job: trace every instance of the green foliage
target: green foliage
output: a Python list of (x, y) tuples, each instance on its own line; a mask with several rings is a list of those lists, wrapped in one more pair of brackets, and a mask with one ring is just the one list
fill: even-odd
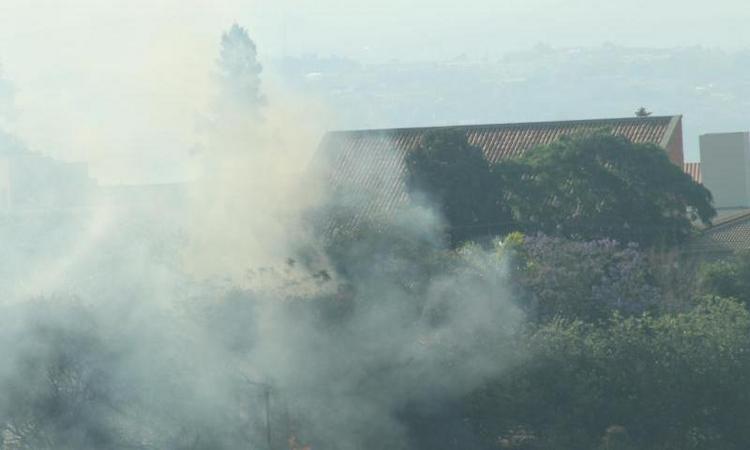
[(506, 184), (513, 192), (513, 207), (516, 219), (523, 230), (530, 232), (540, 232), (586, 240), (608, 238), (623, 242), (635, 242), (643, 246), (670, 245), (684, 241), (692, 232), (692, 222), (697, 219), (707, 224), (716, 213), (711, 204), (711, 193), (671, 162), (663, 149), (653, 144), (633, 144), (625, 138), (604, 131), (586, 135), (563, 138), (551, 144), (535, 148), (518, 161), (500, 162), (498, 170), (511, 175)]
[(724, 260), (708, 263), (702, 268), (701, 279), (703, 289), (707, 294), (724, 297), (737, 299), (746, 304), (750, 301), (750, 251), (745, 251), (737, 254), (732, 258), (728, 260)]
[(455, 247), (461, 243), (478, 237), (496, 234), (504, 234), (512, 229), (510, 210), (503, 200), (503, 192), (496, 176), (480, 148), (470, 145), (465, 134), (461, 130), (451, 129), (442, 129), (425, 135), (420, 145), (406, 156), (407, 177), (406, 184), (413, 198), (427, 196), (427, 200), (437, 203), (447, 224), (450, 241)]
[(557, 320), (529, 332), (518, 351), (528, 356), (527, 361), (476, 393), (474, 397), (472, 418), (478, 430), (488, 442), (496, 441), (520, 427), (536, 437), (545, 449), (574, 448), (704, 449), (709, 448), (742, 449), (750, 439), (750, 432), (745, 424), (750, 420), (750, 394), (746, 388), (750, 380), (750, 315), (743, 305), (731, 300), (706, 298), (693, 310), (687, 313), (625, 318), (616, 315), (607, 326), (597, 326), (579, 321)]
[(663, 148), (652, 144), (636, 144), (606, 131), (563, 138), (551, 144), (535, 148), (516, 160), (505, 160), (493, 165), (486, 160), (480, 149), (469, 144), (464, 133), (454, 129), (444, 129), (427, 134), (418, 148), (406, 156), (407, 185), (414, 199), (424, 195), (439, 205), (448, 226), (451, 243), (455, 246), (462, 242), (490, 235), (502, 235), (518, 229), (532, 235), (538, 232), (581, 240), (612, 239), (624, 243), (635, 242), (643, 247), (675, 245), (691, 236), (694, 221), (709, 223), (715, 213), (710, 192), (671, 162)]

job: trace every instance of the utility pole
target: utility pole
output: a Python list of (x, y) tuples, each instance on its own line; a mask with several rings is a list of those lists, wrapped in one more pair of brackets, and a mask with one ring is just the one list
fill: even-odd
[(268, 450), (274, 450), (273, 447), (271, 423), (271, 394), (272, 386), (266, 383), (254, 381), (245, 376), (242, 376), (249, 385), (262, 389), (262, 393), (264, 406), (265, 420), (266, 441)]
[(272, 443), (271, 425), (270, 410), (270, 401), (271, 387), (266, 384), (264, 391), (265, 420), (267, 445), (269, 450), (273, 450)]

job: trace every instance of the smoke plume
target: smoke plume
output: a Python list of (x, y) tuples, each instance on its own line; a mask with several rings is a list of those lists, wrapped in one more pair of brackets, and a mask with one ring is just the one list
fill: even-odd
[[(242, 75), (252, 78), (243, 88), (252, 109), (216, 107), (205, 112), (192, 160), (199, 180), (186, 184), (97, 189), (81, 208), (50, 213), (7, 212), (1, 227), (4, 262), (0, 267), (5, 297), (0, 316), (0, 419), (2, 448), (69, 449), (136, 448), (202, 449), (271, 448), (358, 449), (471, 448), (469, 428), (454, 405), (459, 398), (512, 364), (511, 338), (523, 318), (511, 300), (502, 245), (489, 249), (473, 246), (454, 253), (445, 247), (441, 218), (428, 206), (411, 204), (389, 217), (361, 221), (353, 235), (331, 238), (324, 223), (338, 212), (362, 216), (359, 206), (325, 190), (324, 173), (310, 164), (328, 116), (313, 100), (288, 97), (270, 84), (267, 96), (260, 92), (258, 61), (243, 61)], [(222, 42), (238, 39), (255, 59), (255, 46), (241, 27), (233, 27)], [(444, 424), (437, 432), (429, 423)]]

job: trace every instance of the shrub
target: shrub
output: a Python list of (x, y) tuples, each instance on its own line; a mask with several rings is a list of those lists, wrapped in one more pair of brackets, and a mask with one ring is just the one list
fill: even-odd
[(750, 315), (743, 305), (733, 300), (706, 298), (691, 312), (656, 317), (648, 315), (627, 318), (615, 315), (606, 326), (597, 326), (579, 321), (558, 319), (529, 332), (519, 350), (530, 355), (527, 361), (475, 393), (472, 398), (472, 417), (480, 434), (490, 441), (520, 426), (546, 442), (544, 449), (571, 448), (590, 449), (602, 445), (613, 425), (622, 426), (637, 449), (702, 449), (706, 448), (741, 449), (750, 439), (750, 432), (745, 425), (750, 419), (750, 393), (746, 390), (750, 379)]
[(750, 301), (750, 251), (745, 251), (735, 254), (731, 259), (717, 261), (706, 264), (702, 269), (701, 278), (703, 290), (706, 294), (734, 298), (746, 304)]

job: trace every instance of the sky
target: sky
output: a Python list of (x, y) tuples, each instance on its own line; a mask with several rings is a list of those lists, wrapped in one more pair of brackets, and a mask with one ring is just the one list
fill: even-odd
[(710, 3), (669, 0), (466, 0), (458, 3), (439, 0), (389, 0), (367, 1), (335, 0), (0, 0), (0, 65), (3, 77), (13, 82), (17, 114), (9, 126), (33, 148), (63, 159), (87, 159), (100, 177), (114, 183), (134, 178), (117, 174), (120, 168), (162, 173), (162, 178), (179, 177), (179, 169), (170, 174), (173, 160), (193, 145), (196, 116), (210, 102), (212, 73), (221, 33), (235, 21), (247, 27), (258, 45), (262, 59), (309, 54), (346, 56), (365, 62), (435, 60), (465, 55), (476, 58), (493, 57), (541, 43), (562, 47), (591, 46), (609, 42), (624, 46), (669, 47), (700, 45), (731, 50), (750, 47), (750, 33), (744, 32), (750, 20), (750, 9), (743, 0), (718, 0)]
[(214, 35), (234, 20), (246, 24), (266, 50), (275, 53), (328, 53), (379, 60), (390, 59), (440, 58), (465, 53), (480, 55), (522, 48), (539, 41), (564, 46), (597, 45), (606, 41), (631, 46), (667, 46), (698, 45), (732, 47), (750, 47), (750, 36), (744, 31), (750, 15), (750, 9), (742, 0), (718, 0), (710, 3), (667, 0), (602, 1), (598, 0), (467, 0), (462, 2), (439, 0), (182, 0), (1, 0), (0, 5), (0, 51), (14, 55), (48, 46), (70, 55), (104, 48), (136, 50), (161, 30), (181, 30), (194, 36)]

